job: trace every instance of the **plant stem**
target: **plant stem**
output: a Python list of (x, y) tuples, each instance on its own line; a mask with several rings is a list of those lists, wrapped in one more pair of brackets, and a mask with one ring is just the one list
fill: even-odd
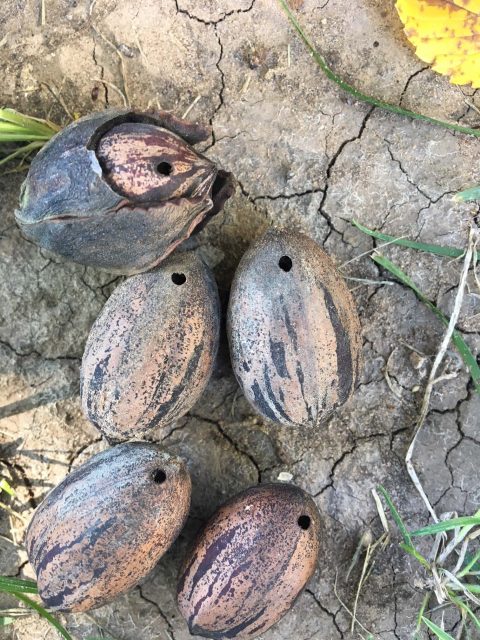
[(358, 100), (398, 115), (409, 117), (413, 119), (424, 121), (451, 130), (480, 138), (480, 130), (441, 120), (422, 114), (413, 111), (384, 101), (364, 93), (348, 83), (338, 76), (329, 66), (324, 58), (317, 50), (303, 29), (291, 10), (286, 0), (277, 0), (286, 14), (289, 20), (310, 52), (312, 56), (325, 75), (342, 89)]

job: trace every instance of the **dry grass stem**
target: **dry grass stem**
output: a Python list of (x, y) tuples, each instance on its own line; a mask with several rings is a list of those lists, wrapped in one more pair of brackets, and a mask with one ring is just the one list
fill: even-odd
[[(51, 85), (45, 82), (39, 82), (40, 86), (45, 88), (52, 96), (56, 102), (60, 105), (72, 122), (75, 118), (67, 106), (61, 95), (61, 88), (56, 92)], [(61, 87), (62, 87), (65, 81), (64, 77)]]
[(1, 509), (7, 512), (11, 517), (16, 519), (24, 525), (26, 524), (26, 522), (24, 518), (17, 512), (9, 506), (6, 504), (2, 502), (0, 502), (0, 509)]
[(202, 96), (198, 95), (189, 106), (183, 114), (182, 117), (184, 119), (187, 117), (190, 112), (195, 106), (199, 101), (202, 98), (200, 97)]
[(431, 369), (424, 396), (419, 416), (410, 445), (405, 458), (406, 467), (411, 479), (435, 522), (438, 522), (438, 518), (425, 492), (412, 462), (415, 446), (418, 436), (423, 426), (429, 411), (431, 397), (435, 384), (442, 379), (450, 378), (451, 374), (448, 374), (437, 377), (438, 370), (445, 356), (458, 320), (465, 292), (468, 274), (473, 259), (475, 242), (473, 229), (471, 229), (469, 236), (468, 247), (465, 253), (463, 266), (453, 309), (449, 322)]
[(376, 489), (372, 489), (372, 495), (374, 499), (378, 514), (385, 533), (389, 535), (389, 529), (388, 522), (383, 505)]
[(341, 272), (344, 268), (346, 266), (353, 262), (358, 260), (365, 256), (366, 256), (382, 248), (390, 245), (395, 244), (400, 240), (407, 238), (407, 236), (402, 236), (396, 239), (381, 244), (352, 258), (345, 262), (340, 265), (339, 269)]
[[(132, 105), (130, 100), (127, 79), (127, 74), (124, 57), (116, 44), (107, 38), (91, 21), (90, 25), (94, 32), (107, 44), (111, 47), (119, 58), (123, 85), (123, 92), (117, 86), (102, 79), (96, 80), (113, 88), (121, 95), (124, 102), (124, 106), (128, 108)], [(92, 18), (93, 10), (97, 0), (92, 0), (89, 7), (89, 17)]]
[[(338, 593), (337, 583), (338, 581), (338, 574), (336, 574), (334, 584), (334, 593), (339, 603), (342, 607), (353, 620), (354, 615), (353, 613), (340, 597)], [(362, 624), (358, 619), (355, 619), (356, 624), (366, 633), (370, 636), (372, 636), (371, 632), (365, 627)]]
[(124, 105), (127, 109), (129, 107), (128, 100), (124, 93), (123, 92), (118, 86), (113, 83), (109, 82), (104, 79), (100, 78), (95, 78), (94, 81), (95, 82), (103, 83), (104, 84), (115, 91), (122, 99)]
[(362, 278), (347, 276), (343, 276), (344, 279), (350, 281), (359, 282), (366, 285), (377, 285), (375, 286), (384, 285), (391, 286), (397, 283), (390, 281), (385, 281), (377, 280)]

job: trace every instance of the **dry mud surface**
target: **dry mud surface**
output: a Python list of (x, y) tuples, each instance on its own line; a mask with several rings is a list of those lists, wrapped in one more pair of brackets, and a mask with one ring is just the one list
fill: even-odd
[[(225, 300), (236, 263), (249, 243), (267, 226), (278, 222), (307, 232), (328, 251), (349, 277), (367, 279), (372, 283), (351, 281), (363, 324), (364, 370), (355, 397), (315, 434), (272, 427), (255, 416), (238, 391), (223, 343), (214, 375), (206, 393), (189, 415), (153, 437), (187, 459), (193, 479), (193, 509), (185, 531), (151, 576), (131, 593), (89, 615), (68, 616), (63, 620), (77, 639), (102, 635), (120, 640), (186, 640), (190, 634), (178, 614), (173, 595), (180, 558), (203, 520), (228, 496), (259, 481), (275, 480), (282, 471), (314, 495), (323, 518), (321, 562), (314, 579), (288, 616), (262, 637), (266, 640), (334, 640), (350, 637), (350, 620), (333, 591), (337, 575), (339, 596), (351, 607), (359, 566), (345, 582), (345, 574), (363, 532), (382, 532), (370, 489), (383, 482), (411, 527), (427, 523), (427, 513), (405, 470), (404, 459), (430, 367), (444, 328), (410, 291), (389, 279), (367, 256), (349, 262), (375, 245), (349, 223), (354, 217), (369, 227), (442, 245), (465, 246), (473, 207), (453, 204), (450, 194), (479, 182), (478, 140), (389, 114), (351, 100), (321, 74), (273, 0), (96, 0), (45, 0), (46, 22), (39, 25), (40, 0), (2, 0), (0, 7), (0, 103), (66, 124), (72, 115), (124, 104), (119, 88), (135, 108), (160, 107), (191, 118), (212, 123), (214, 134), (205, 153), (237, 176), (240, 185), (222, 213), (190, 243), (212, 264)], [(1, 470), (18, 490), (17, 506), (26, 522), (47, 491), (75, 465), (107, 446), (80, 413), (78, 393), (79, 363), (89, 329), (119, 278), (59, 260), (22, 239), (13, 219), (22, 175), (12, 174), (0, 178), (0, 414)], [(303, 24), (337, 72), (368, 92), (431, 115), (479, 125), (480, 117), (465, 101), (476, 100), (472, 90), (455, 88), (419, 63), (406, 43), (392, 0), (292, 0)], [(436, 511), (469, 514), (480, 505), (478, 399), (455, 351), (447, 355), (456, 377), (438, 385), (414, 461)], [(379, 559), (358, 604), (358, 618), (379, 640), (410, 639), (421, 598), (422, 576), (399, 548), (397, 534)], [(411, 276), (419, 287), (447, 313), (452, 308), (462, 263), (391, 246), (381, 250)], [(25, 527), (16, 521), (13, 531), (4, 513), (1, 517), (0, 574), (31, 575), (21, 543)], [(458, 327), (475, 354), (480, 351), (480, 299), (472, 277)], [(32, 615), (0, 633), (19, 640), (53, 639), (56, 633)]]

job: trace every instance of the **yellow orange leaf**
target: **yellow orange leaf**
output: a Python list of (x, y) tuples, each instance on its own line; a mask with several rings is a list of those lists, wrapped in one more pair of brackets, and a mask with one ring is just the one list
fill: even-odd
[(435, 71), (448, 76), (453, 84), (470, 84), (475, 88), (480, 88), (480, 0), (397, 0), (396, 7), (405, 28), (405, 34), (415, 49), (418, 57), (432, 66)]

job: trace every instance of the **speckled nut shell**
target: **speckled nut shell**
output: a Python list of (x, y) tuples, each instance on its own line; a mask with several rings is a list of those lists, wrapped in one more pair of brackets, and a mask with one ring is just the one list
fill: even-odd
[(142, 272), (158, 264), (209, 217), (218, 212), (234, 191), (232, 175), (217, 169), (213, 163), (190, 146), (209, 137), (211, 128), (192, 124), (164, 112), (145, 114), (124, 110), (108, 110), (79, 119), (54, 136), (32, 161), (28, 175), (22, 187), (20, 206), (15, 213), (16, 220), (25, 236), (42, 247), (76, 262), (126, 274)]
[(131, 588), (147, 575), (175, 540), (183, 526), (189, 510), (191, 486), (189, 474), (183, 462), (152, 444), (132, 442), (114, 447), (96, 455), (74, 471), (50, 492), (34, 513), (26, 535), (26, 546), (29, 559), (36, 573), (40, 596), (45, 606), (54, 611), (85, 611), (105, 604)]
[(270, 229), (250, 247), (239, 264), (232, 286), (228, 314), (228, 334), (234, 371), (247, 399), (262, 416), (277, 423), (294, 426), (316, 425), (351, 396), (358, 376), (361, 344), (361, 328), (353, 300), (342, 278), (329, 257), (313, 240), (302, 234), (282, 229)]
[(286, 484), (266, 484), (251, 488), (232, 498), (215, 513), (200, 534), (195, 544), (187, 556), (180, 572), (178, 587), (178, 604), (192, 634), (216, 639), (233, 638), (254, 638), (276, 623), (290, 608), (315, 571), (319, 548), (320, 517), (313, 499), (298, 487)]
[(202, 394), (211, 374), (218, 346), (220, 315), (217, 287), (211, 271), (193, 252), (172, 255), (156, 270), (131, 277), (115, 289), (92, 328), (87, 341), (81, 368), (81, 396), (83, 410), (88, 419), (108, 438), (119, 441), (143, 435), (155, 428), (165, 426), (188, 411)]

